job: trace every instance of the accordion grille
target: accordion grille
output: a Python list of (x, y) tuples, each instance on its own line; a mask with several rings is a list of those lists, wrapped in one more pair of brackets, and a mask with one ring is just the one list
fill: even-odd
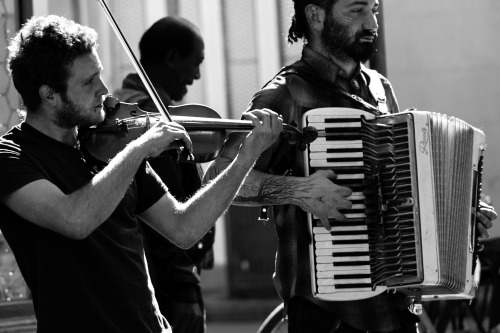
[(417, 228), (412, 201), (416, 195), (416, 191), (411, 174), (411, 164), (408, 122), (403, 121), (387, 124), (379, 124), (362, 119), (362, 130), (365, 172), (364, 186), (365, 186), (366, 222), (370, 231), (369, 241), (371, 250), (372, 283), (374, 287), (378, 285), (397, 285), (420, 281), (420, 259), (417, 248)]

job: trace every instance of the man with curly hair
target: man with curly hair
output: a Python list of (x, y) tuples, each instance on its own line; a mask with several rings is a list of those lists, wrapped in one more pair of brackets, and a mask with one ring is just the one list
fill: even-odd
[(94, 30), (58, 16), (32, 17), (10, 42), (8, 66), (15, 86), (21, 96), (26, 118), (0, 138), (0, 228), (14, 254), (21, 272), (31, 292), (38, 325), (37, 332), (131, 332), (172, 332), (168, 322), (160, 312), (151, 284), (144, 255), (143, 239), (139, 229), (139, 218), (181, 248), (189, 248), (209, 230), (231, 202), (243, 179), (257, 158), (282, 131), (282, 122), (275, 112), (264, 110), (250, 112), (247, 116), (255, 126), (241, 147), (238, 158), (227, 171), (184, 203), (176, 201), (146, 160), (170, 148), (174, 140), (188, 151), (192, 151), (192, 142), (183, 127), (175, 123), (159, 122), (106, 161), (95, 158), (95, 147), (85, 147), (78, 139), (79, 127), (99, 124), (106, 116), (102, 105), (109, 90), (101, 79), (102, 66), (97, 51), (97, 35)]

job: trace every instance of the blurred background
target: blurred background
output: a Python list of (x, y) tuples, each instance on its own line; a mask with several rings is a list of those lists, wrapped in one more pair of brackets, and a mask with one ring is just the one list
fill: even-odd
[[(412, 107), (455, 116), (485, 131), (487, 144), (482, 191), (495, 204), (500, 202), (500, 116), (499, 108), (500, 86), (497, 77), (500, 73), (500, 2), (496, 0), (418, 0), (381, 0), (379, 52), (369, 65), (387, 76), (392, 83), (402, 110)], [(292, 0), (107, 0), (108, 4), (134, 52), (138, 53), (138, 41), (145, 29), (158, 19), (166, 15), (178, 15), (189, 19), (199, 27), (205, 40), (205, 59), (201, 68), (201, 78), (190, 87), (183, 103), (201, 103), (212, 107), (224, 118), (239, 118), (253, 93), (263, 85), (283, 66), (301, 57), (302, 42), (290, 47), (286, 41), (292, 9)], [(205, 294), (212, 295), (213, 303), (207, 304), (208, 309), (230, 306), (226, 298), (251, 300), (262, 299), (254, 308), (264, 314), (278, 302), (271, 279), (273, 270), (276, 239), (272, 221), (265, 224), (257, 221), (259, 209), (232, 207), (217, 225), (215, 249), (215, 268), (202, 274)], [(0, 0), (0, 135), (19, 122), (17, 111), (19, 100), (5, 67), (8, 54), (6, 49), (9, 39), (26, 19), (34, 15), (58, 14), (98, 30), (100, 41), (99, 53), (104, 66), (103, 80), (111, 91), (118, 88), (126, 74), (135, 71), (96, 0)], [(24, 285), (11, 254), (0, 234), (0, 319), (21, 315), (26, 311), (22, 304), (29, 303), (29, 292)], [(491, 237), (500, 237), (500, 221), (491, 231)], [(208, 316), (217, 317), (217, 311), (209, 311)]]

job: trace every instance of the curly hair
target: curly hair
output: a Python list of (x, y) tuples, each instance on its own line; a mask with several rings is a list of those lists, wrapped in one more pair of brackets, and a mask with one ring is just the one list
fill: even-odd
[(305, 9), (307, 5), (312, 4), (323, 8), (328, 14), (332, 7), (338, 0), (292, 0), (294, 3), (294, 9), (295, 13), (292, 17), (287, 39), (290, 44), (292, 44), (300, 39), (302, 39), (307, 44), (309, 31), (307, 19), (305, 15)]
[(43, 17), (33, 17), (26, 22), (11, 41), (8, 47), (9, 53), (7, 65), (15, 87), (22, 99), (23, 107), (26, 111), (36, 111), (41, 103), (41, 99), (39, 95), (39, 88), (43, 85), (48, 85), (56, 92), (66, 93), (70, 67), (77, 57), (92, 52), (97, 46), (97, 34), (94, 29), (80, 25), (71, 20), (55, 15), (50, 15)]

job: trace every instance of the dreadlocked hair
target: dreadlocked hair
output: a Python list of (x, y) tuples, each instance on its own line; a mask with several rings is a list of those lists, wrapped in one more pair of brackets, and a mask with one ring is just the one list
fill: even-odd
[(328, 12), (337, 0), (292, 0), (294, 3), (294, 10), (295, 14), (292, 16), (290, 28), (289, 28), (287, 40), (289, 44), (292, 44), (300, 39), (307, 43), (308, 39), (309, 29), (307, 19), (305, 15), (305, 9), (307, 5), (312, 4), (320, 7), (324, 9)]

